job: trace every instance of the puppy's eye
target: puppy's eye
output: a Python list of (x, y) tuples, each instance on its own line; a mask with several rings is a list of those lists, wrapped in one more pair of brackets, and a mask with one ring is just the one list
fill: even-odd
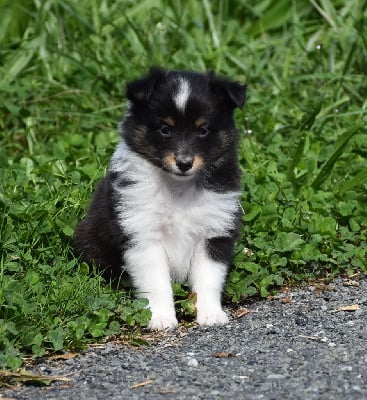
[(160, 132), (162, 136), (166, 138), (171, 137), (172, 134), (171, 129), (170, 127), (166, 125), (162, 125), (160, 129)]
[(197, 134), (199, 138), (203, 138), (207, 136), (209, 132), (208, 128), (205, 126), (201, 126), (203, 127), (198, 128)]

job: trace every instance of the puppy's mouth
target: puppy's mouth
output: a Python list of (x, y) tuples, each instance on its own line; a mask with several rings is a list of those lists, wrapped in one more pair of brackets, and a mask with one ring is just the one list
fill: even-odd
[(181, 173), (171, 172), (175, 179), (182, 180), (188, 180), (192, 178), (195, 174), (195, 172), (189, 173)]
[(163, 169), (167, 172), (171, 174), (175, 178), (181, 180), (187, 180), (193, 177), (203, 164), (203, 160), (201, 156), (197, 155), (193, 157), (177, 157), (172, 153), (168, 153), (163, 159)]

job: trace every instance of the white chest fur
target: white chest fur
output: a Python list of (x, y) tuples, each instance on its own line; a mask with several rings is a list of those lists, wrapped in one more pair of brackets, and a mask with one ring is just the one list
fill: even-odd
[(117, 148), (111, 162), (110, 170), (121, 174), (126, 179), (135, 183), (122, 187), (115, 186), (115, 190), (119, 193), (119, 199), (116, 208), (119, 214), (119, 221), (124, 231), (130, 235), (134, 247), (139, 251), (149, 243), (155, 243), (164, 248), (172, 278), (179, 281), (186, 279), (188, 273), (195, 248), (207, 239), (219, 236), (226, 236), (233, 226), (234, 216), (238, 208), (238, 192), (218, 193), (207, 190), (197, 189), (193, 181), (176, 180), (129, 149), (123, 141)]

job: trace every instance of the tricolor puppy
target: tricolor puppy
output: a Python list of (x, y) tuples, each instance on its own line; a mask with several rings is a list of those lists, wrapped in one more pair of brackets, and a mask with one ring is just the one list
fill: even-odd
[(113, 155), (106, 175), (99, 184), (95, 192), (86, 217), (77, 227), (75, 235), (75, 246), (77, 251), (87, 263), (96, 265), (112, 276), (127, 271), (139, 296), (147, 298), (153, 314), (148, 327), (155, 330), (177, 327), (171, 281), (188, 282), (197, 296), (197, 322), (202, 325), (224, 324), (228, 318), (221, 305), (221, 295), (240, 222), (240, 177), (236, 153), (237, 135), (233, 118), (233, 110), (244, 105), (246, 94), (246, 85), (217, 77), (214, 73), (201, 73), (151, 69), (148, 75), (127, 85), (128, 104), (126, 114), (120, 125), (121, 139)]

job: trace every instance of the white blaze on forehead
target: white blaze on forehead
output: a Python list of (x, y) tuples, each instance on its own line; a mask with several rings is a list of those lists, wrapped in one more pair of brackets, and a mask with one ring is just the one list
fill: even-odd
[(190, 86), (188, 81), (181, 77), (180, 77), (177, 91), (174, 96), (174, 101), (176, 105), (176, 106), (180, 111), (184, 111), (188, 98), (190, 94)]

